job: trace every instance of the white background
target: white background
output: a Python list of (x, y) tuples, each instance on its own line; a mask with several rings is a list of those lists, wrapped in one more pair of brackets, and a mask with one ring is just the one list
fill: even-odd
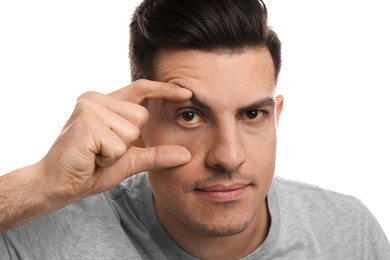
[[(377, 218), (388, 236), (390, 236), (389, 183), (390, 177), (390, 136), (388, 90), (390, 86), (389, 72), (390, 50), (389, 28), (390, 21), (389, 8), (386, 0), (325, 0), (267, 0), (271, 26), (277, 31), (283, 43), (283, 66), (277, 90), (285, 96), (285, 107), (279, 129), (279, 145), (277, 167), (277, 175), (318, 185), (322, 187), (358, 197), (368, 206)], [(139, 0), (57, 0), (10, 1), (0, 1), (0, 174), (37, 161), (47, 152), (72, 111), (77, 97), (88, 89), (107, 93), (130, 83), (128, 59), (128, 26), (133, 8), (139, 4)]]

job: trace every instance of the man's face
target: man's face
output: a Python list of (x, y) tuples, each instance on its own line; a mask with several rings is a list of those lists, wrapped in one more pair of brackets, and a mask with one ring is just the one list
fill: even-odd
[(283, 102), (282, 96), (274, 97), (274, 69), (270, 53), (265, 49), (260, 49), (231, 54), (227, 53), (186, 50), (164, 51), (158, 56), (156, 70), (156, 80), (176, 84), (193, 92), (192, 99), (182, 103), (171, 102), (164, 100), (149, 100), (150, 120), (142, 131), (142, 139), (147, 147), (165, 144), (178, 144), (186, 147), (192, 154), (192, 160), (185, 165), (158, 172), (148, 172), (148, 178), (153, 193), (156, 211), (161, 223), (170, 232), (175, 233), (175, 229), (183, 229), (200, 235), (213, 236), (228, 236), (237, 234), (243, 231), (266, 218), (267, 210), (265, 199), (274, 173), (276, 146), (276, 129)]

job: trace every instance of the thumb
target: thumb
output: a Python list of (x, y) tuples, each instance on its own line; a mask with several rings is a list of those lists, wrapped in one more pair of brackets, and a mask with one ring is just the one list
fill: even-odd
[(129, 159), (129, 176), (139, 172), (150, 170), (160, 170), (177, 166), (184, 164), (190, 161), (191, 155), (189, 151), (185, 147), (176, 145), (163, 145), (161, 146), (145, 148), (141, 148), (133, 146), (128, 150), (127, 155)]

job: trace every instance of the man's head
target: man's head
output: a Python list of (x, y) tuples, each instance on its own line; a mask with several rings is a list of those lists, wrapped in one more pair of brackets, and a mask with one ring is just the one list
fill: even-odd
[(247, 0), (241, 1), (231, 0), (144, 0), (135, 11), (130, 27), (130, 48), (129, 52), (130, 58), (132, 79), (137, 80), (142, 78), (153, 79), (157, 53), (165, 49), (194, 49), (215, 52), (239, 52), (244, 50), (264, 47), (269, 50), (273, 61), (275, 72), (275, 79), (277, 79), (281, 65), (281, 44), (277, 36), (267, 23), (267, 10), (262, 0)]
[[(140, 132), (146, 148), (167, 144), (183, 145), (191, 152), (191, 160), (184, 165), (160, 171), (149, 172), (148, 177), (158, 218), (167, 231), (181, 247), (200, 258), (205, 257), (195, 246), (215, 238), (224, 239), (235, 238), (234, 244), (247, 251), (255, 249), (266, 235), (269, 222), (266, 201), (266, 195), (274, 173), (276, 146), (276, 130), (283, 103), (283, 97), (274, 95), (276, 80), (280, 67), (280, 44), (276, 36), (266, 25), (266, 11), (262, 3), (256, 0), (160, 0), (143, 2), (137, 10), (132, 23), (131, 56), (133, 79), (145, 78), (174, 84), (190, 90), (194, 95), (187, 102), (171, 102), (167, 100), (148, 100), (149, 121)], [(246, 253), (237, 251), (237, 258)], [(207, 254), (203, 245), (202, 252)]]

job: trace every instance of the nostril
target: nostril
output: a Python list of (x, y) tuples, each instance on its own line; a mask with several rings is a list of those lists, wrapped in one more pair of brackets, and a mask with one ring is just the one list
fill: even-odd
[(226, 172), (225, 166), (224, 168), (223, 166), (219, 164), (216, 164), (212, 166), (213, 170), (217, 171), (215, 172), (219, 172), (223, 173), (221, 172)]

